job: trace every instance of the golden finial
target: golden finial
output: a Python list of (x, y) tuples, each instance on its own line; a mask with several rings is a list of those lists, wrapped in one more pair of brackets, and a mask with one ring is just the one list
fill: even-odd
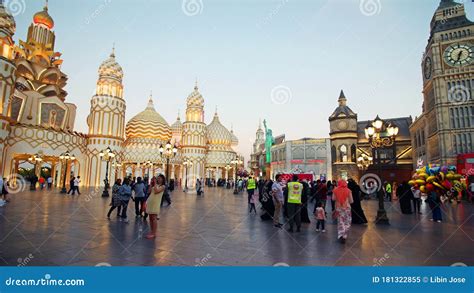
[(148, 103), (147, 108), (153, 108), (154, 110), (154, 105), (152, 97), (152, 90), (150, 90), (150, 94)]
[(111, 51), (110, 57), (115, 57), (115, 42), (113, 42), (112, 53)]
[(44, 10), (47, 11), (48, 11), (48, 0), (46, 0), (45, 3)]

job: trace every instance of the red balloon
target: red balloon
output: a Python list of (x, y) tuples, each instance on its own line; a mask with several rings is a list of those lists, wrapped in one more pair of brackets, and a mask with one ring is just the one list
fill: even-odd
[(426, 186), (426, 191), (429, 192), (433, 191), (435, 187), (434, 186), (433, 184), (429, 183), (428, 183), (424, 186)]
[(451, 182), (449, 180), (445, 180), (442, 184), (444, 188), (445, 187), (446, 189), (450, 189), (452, 186)]

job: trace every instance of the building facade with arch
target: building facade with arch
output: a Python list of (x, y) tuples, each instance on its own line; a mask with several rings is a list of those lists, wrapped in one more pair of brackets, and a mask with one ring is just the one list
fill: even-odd
[[(69, 185), (69, 176), (80, 176), (84, 186), (102, 186), (107, 173), (109, 181), (125, 176), (144, 177), (163, 173), (168, 167), (170, 177), (184, 184), (185, 170), (183, 161), (192, 162), (187, 165), (189, 188), (193, 187), (197, 178), (204, 178), (206, 168), (214, 168), (218, 177), (223, 178), (234, 173), (230, 162), (236, 158), (237, 137), (220, 123), (217, 113), (209, 125), (205, 125), (204, 100), (196, 85), (186, 100), (186, 118), (183, 123), (179, 118), (170, 126), (156, 109), (151, 94), (144, 110), (126, 122), (125, 117), (127, 101), (123, 94), (123, 83), (124, 71), (117, 61), (114, 49), (99, 67), (95, 93), (90, 100), (90, 111), (87, 119), (88, 133), (80, 133), (74, 130), (77, 106), (67, 101), (66, 85), (68, 77), (61, 69), (62, 62), (61, 53), (55, 50), (54, 21), (50, 15), (48, 5), (34, 15), (25, 40), (16, 45), (13, 39), (16, 29), (15, 20), (0, 0), (0, 94), (2, 101), (0, 105), (0, 173), (9, 180), (17, 177), (22, 164), (34, 165), (34, 174), (41, 175), (41, 170), (46, 164), (56, 186)], [(159, 146), (169, 143), (177, 146), (177, 155), (168, 160), (160, 155)], [(115, 157), (108, 164), (99, 154), (109, 147)], [(73, 154), (74, 160), (62, 161), (59, 157), (66, 152)], [(34, 156), (42, 158), (39, 164), (32, 164)]]

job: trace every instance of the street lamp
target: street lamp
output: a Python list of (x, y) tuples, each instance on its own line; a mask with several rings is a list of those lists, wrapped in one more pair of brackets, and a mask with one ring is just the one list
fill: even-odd
[(165, 146), (164, 148), (163, 145), (160, 145), (159, 150), (160, 156), (163, 157), (163, 155), (166, 159), (166, 171), (165, 169), (166, 179), (168, 183), (169, 181), (168, 175), (169, 169), (169, 162), (171, 158), (176, 156), (178, 150), (176, 146), (177, 145), (171, 145), (171, 143), (172, 142), (168, 141)]
[(185, 186), (184, 190), (186, 193), (188, 186), (188, 167), (192, 166), (194, 164), (188, 159), (186, 159), (183, 163), (183, 164), (185, 167)]
[(114, 162), (112, 165), (113, 169), (114, 167), (115, 176), (115, 180), (117, 180), (118, 171), (122, 169), (122, 163), (118, 162)]
[(235, 159), (230, 162), (232, 164), (235, 166), (235, 179), (234, 186), (235, 186), (233, 194), (237, 194), (239, 193), (237, 185), (237, 179), (238, 173), (237, 175), (238, 169), (238, 165), (242, 164), (242, 162), (237, 155), (236, 155)]
[(61, 154), (60, 154), (59, 158), (62, 162), (64, 167), (63, 177), (63, 181), (62, 188), (60, 192), (61, 193), (67, 193), (66, 185), (67, 175), (67, 165), (69, 160), (75, 160), (75, 156), (73, 155), (68, 151), (65, 152)]
[(100, 158), (104, 161), (106, 162), (106, 172), (104, 182), (104, 190), (102, 194), (102, 197), (109, 197), (109, 190), (108, 192), (109, 186), (109, 177), (108, 173), (109, 165), (110, 161), (115, 157), (115, 153), (112, 151), (110, 147), (105, 148), (107, 149), (102, 150), (99, 154)]
[[(365, 131), (365, 135), (368, 140), (373, 152), (376, 164), (377, 164), (379, 172), (378, 176), (381, 177), (382, 170), (382, 164), (379, 150), (387, 148), (394, 147), (395, 143), (395, 138), (399, 131), (399, 129), (395, 124), (391, 123), (386, 123), (378, 116), (370, 123), (366, 126)], [(377, 212), (377, 216), (375, 222), (378, 224), (389, 224), (389, 220), (384, 206), (384, 194), (380, 185), (377, 192), (378, 192), (379, 208)], [(382, 185), (382, 180), (380, 179), (381, 185)]]
[[(43, 160), (42, 156), (43, 158), (42, 154), (38, 153), (37, 153), (28, 158), (28, 159), (34, 166), (34, 172), (33, 176), (36, 176), (37, 164), (41, 162)], [(35, 190), (36, 188), (36, 181), (35, 184), (30, 184), (30, 190)]]
[(225, 167), (226, 172), (226, 176), (225, 176), (227, 180), (226, 181), (228, 182), (225, 182), (226, 186), (225, 187), (227, 188), (227, 186), (229, 186), (228, 189), (229, 187), (230, 189), (230, 185), (227, 185), (228, 183), (229, 177), (228, 179), (229, 175), (229, 170), (232, 168), (228, 163)]

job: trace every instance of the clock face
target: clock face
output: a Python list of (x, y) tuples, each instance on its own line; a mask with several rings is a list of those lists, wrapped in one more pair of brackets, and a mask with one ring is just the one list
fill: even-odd
[(338, 124), (338, 129), (341, 130), (347, 130), (348, 126), (349, 126), (347, 122), (348, 121), (340, 121)]
[(432, 61), (430, 57), (429, 56), (425, 58), (423, 67), (424, 75), (425, 79), (429, 79), (431, 78), (432, 70)]
[(463, 66), (468, 65), (473, 62), (474, 56), (474, 52), (472, 46), (465, 44), (456, 44), (450, 46), (445, 50), (444, 55), (444, 59), (447, 64), (451, 66), (455, 66), (459, 67)]

